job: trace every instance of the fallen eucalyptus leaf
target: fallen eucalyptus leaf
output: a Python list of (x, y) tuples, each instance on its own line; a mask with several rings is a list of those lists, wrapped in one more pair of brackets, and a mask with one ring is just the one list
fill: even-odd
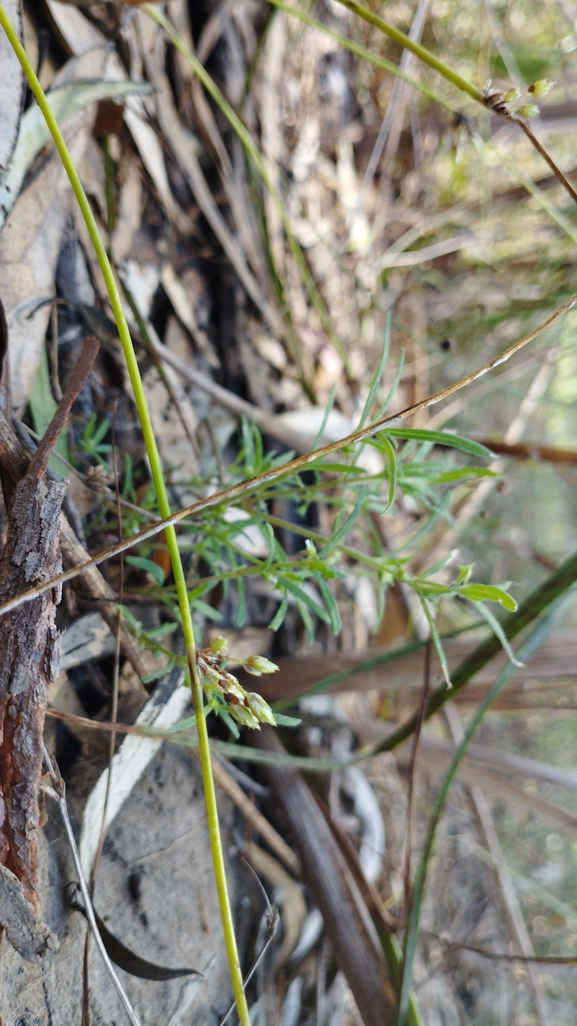
[[(97, 912), (93, 909), (96, 922), (103, 943), (107, 953), (114, 964), (133, 976), (143, 979), (157, 981), (166, 981), (192, 975), (204, 976), (201, 972), (193, 968), (173, 968), (162, 966), (147, 960), (136, 954), (109, 931), (106, 925)], [(70, 902), (71, 907), (82, 913), (84, 917), (88, 919), (84, 906), (73, 896)]]

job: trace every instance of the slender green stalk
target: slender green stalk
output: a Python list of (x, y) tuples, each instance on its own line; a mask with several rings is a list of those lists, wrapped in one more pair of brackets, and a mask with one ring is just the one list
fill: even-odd
[[(395, 989), (397, 991), (402, 977), (403, 957), (401, 946), (396, 935), (387, 933), (378, 922), (374, 922), (377, 933)], [(410, 991), (407, 1013), (407, 1026), (424, 1026), (422, 1015), (414, 991)]]
[(281, 0), (266, 0), (269, 4), (328, 36), (348, 51), (397, 77), (433, 101), (453, 113), (457, 111), (456, 107), (426, 84), (419, 81), (405, 72), (395, 63), (372, 52), (357, 42), (332, 30), (329, 26), (318, 20), (296, 7), (291, 6)]
[[(79, 177), (59, 127), (40, 84), (4, 9), (0, 3), (0, 22), (21, 65), (50, 132), (69, 179), (86, 225), (105, 282), (123, 350), (141, 426), (160, 512), (163, 518), (170, 517), (171, 513), (162, 467), (137, 361), (117, 284), (93, 214)], [(203, 709), (203, 691), (197, 668), (194, 632), (185, 576), (174, 527), (166, 527), (165, 532), (178, 598), (189, 670), (193, 702), (196, 719), (212, 855), (223, 928), (235, 998), (241, 1026), (250, 1026), (250, 1022), (238, 956), (227, 887), (207, 729)]]
[[(486, 98), (480, 90), (453, 70), (450, 66), (436, 57), (423, 46), (413, 41), (402, 32), (374, 14), (369, 9), (353, 0), (338, 0), (339, 3), (368, 23), (376, 27), (384, 34), (417, 57), (421, 61), (439, 73), (447, 80), (487, 109)], [(505, 104), (501, 104), (494, 108), (495, 112), (518, 125), (549, 166), (558, 180), (575, 201), (577, 201), (577, 191), (539, 141), (535, 136), (524, 119), (507, 110)]]
[(362, 5), (352, 0), (338, 0), (339, 3), (368, 23), (374, 26), (396, 43), (413, 54), (421, 61), (439, 73), (448, 81), (485, 107), (485, 100), (482, 92), (452, 69), (449, 65), (439, 59), (423, 46), (416, 42)]
[[(307, 14), (307, 13), (280, 0), (266, 0), (269, 4), (328, 36), (345, 49), (362, 59), (396, 76), (428, 98), (453, 114), (457, 112), (457, 107), (430, 87), (404, 72), (401, 68), (392, 62), (376, 54), (349, 38), (333, 31), (329, 26)], [(514, 180), (518, 182), (529, 192), (542, 208), (573, 241), (577, 241), (577, 234), (569, 221), (551, 202), (544, 193), (533, 181), (522, 174), (514, 163), (501, 150), (486, 139), (475, 129), (478, 140), (503, 162)]]
[[(404, 948), (404, 957), (399, 998), (394, 1022), (394, 1026), (409, 1026), (409, 1005), (412, 971), (419, 933), (419, 923), (428, 867), (430, 861), (435, 834), (444, 804), (460, 763), (473, 736), (487, 710), (515, 671), (515, 666), (510, 663), (505, 666), (476, 710), (469, 723), (462, 741), (456, 750), (449, 769), (439, 791), (428, 827), (414, 882), (409, 908)], [(529, 634), (517, 652), (517, 657), (521, 660), (527, 659), (539, 646), (549, 631), (553, 610), (549, 607), (544, 615), (533, 625)]]

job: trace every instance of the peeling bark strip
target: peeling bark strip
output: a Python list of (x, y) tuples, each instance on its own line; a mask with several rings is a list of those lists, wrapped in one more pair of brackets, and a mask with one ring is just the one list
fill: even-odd
[[(9, 940), (24, 958), (32, 959), (46, 950), (48, 933), (41, 920), (38, 895), (38, 853), (39, 809), (38, 796), (43, 757), (42, 740), (48, 688), (58, 673), (58, 638), (54, 620), (61, 589), (52, 589), (33, 601), (26, 611), (18, 610), (2, 619), (0, 630), (0, 867), (0, 926), (6, 930)], [(67, 487), (66, 481), (45, 483), (43, 479), (27, 475), (17, 484), (10, 508), (6, 548), (0, 564), (0, 596), (4, 602), (34, 584), (48, 580), (60, 571), (59, 520), (61, 506)]]

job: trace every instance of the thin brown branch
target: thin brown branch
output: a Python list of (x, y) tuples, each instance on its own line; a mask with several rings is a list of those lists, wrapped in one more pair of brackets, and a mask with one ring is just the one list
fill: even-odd
[(74, 367), (61, 401), (35, 453), (30, 462), (27, 473), (31, 476), (39, 478), (43, 476), (47, 468), (50, 454), (68, 418), (73, 404), (78, 397), (87, 379), (100, 347), (100, 343), (95, 336), (88, 336), (85, 340), (79, 357)]
[(502, 440), (496, 440), (492, 438), (479, 438), (478, 440), (496, 454), (526, 459), (540, 460), (574, 466), (577, 465), (577, 450), (564, 450), (531, 442), (519, 443), (508, 443)]
[(494, 961), (549, 965), (577, 965), (577, 956), (526, 956), (513, 954), (493, 952), (474, 946), (452, 941), (430, 931), (422, 929), (421, 933), (432, 938), (449, 949), (461, 952), (466, 951)]
[(577, 202), (577, 191), (546, 150), (536, 137), (528, 125), (523, 119), (514, 116), (510, 119), (520, 125), (522, 129), (530, 141), (550, 167), (557, 179), (573, 199)]

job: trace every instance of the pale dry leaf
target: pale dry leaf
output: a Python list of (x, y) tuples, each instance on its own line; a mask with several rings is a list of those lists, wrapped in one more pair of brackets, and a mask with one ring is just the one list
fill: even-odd
[[(86, 876), (90, 875), (99, 842), (104, 810), (106, 809), (105, 828), (113, 821), (149, 764), (162, 746), (162, 740), (131, 735), (126, 737), (112, 760), (111, 771), (111, 786), (107, 797), (108, 768), (104, 771), (92, 791), (85, 806), (79, 847), (82, 864)], [(149, 725), (169, 729), (181, 719), (190, 701), (190, 689), (181, 686), (184, 675), (175, 669), (166, 682), (159, 686), (136, 720), (136, 725)]]
[[(50, 134), (42, 113), (37, 105), (33, 105), (26, 112), (22, 118), (15, 149), (9, 166), (0, 180), (0, 231), (18, 196), (27, 171), (32, 162), (51, 138)], [(69, 118), (92, 103), (109, 98), (137, 93), (144, 94), (151, 91), (146, 83), (100, 81), (102, 82), (80, 82), (51, 90), (47, 95), (48, 102), (60, 126)], [(3, 86), (0, 80), (0, 91)]]
[[(172, 194), (167, 175), (162, 147), (155, 132), (148, 123), (146, 109), (141, 98), (133, 97), (130, 106), (125, 111), (125, 120), (145, 167), (153, 182), (167, 215), (182, 231), (189, 232), (192, 228), (192, 222), (186, 213), (178, 206)], [(105, 43), (106, 39), (100, 31), (86, 19), (78, 9), (61, 3), (57, 0), (48, 0), (48, 6), (61, 34), (72, 53), (79, 55)], [(116, 80), (126, 79), (126, 72), (114, 51), (111, 55), (111, 67)]]
[[(40, 300), (53, 295), (55, 271), (59, 253), (62, 231), (71, 214), (73, 197), (67, 176), (57, 155), (53, 153), (31, 183), (20, 195), (0, 235), (0, 288), (5, 308), (9, 334), (12, 398), (15, 409), (20, 413), (27, 402), (35, 379), (50, 312), (49, 306), (38, 310), (29, 321), (28, 316)], [(58, 77), (58, 84), (69, 84), (76, 80), (102, 79), (109, 59), (108, 51), (101, 47), (68, 62)], [(94, 117), (94, 109), (85, 108), (69, 120), (63, 132), (75, 164), (80, 163), (89, 138)]]
[[(0, 30), (0, 172), (4, 171), (8, 166), (16, 144), (24, 98), (24, 73), (5, 33)], [(20, 0), (3, 0), (3, 6), (12, 25), (21, 39), (22, 35)]]
[(193, 302), (184, 284), (177, 276), (171, 264), (165, 262), (161, 269), (160, 280), (177, 316), (188, 330), (196, 343), (200, 351), (210, 365), (217, 370), (220, 366), (220, 362), (212, 344), (205, 332), (199, 327)]

